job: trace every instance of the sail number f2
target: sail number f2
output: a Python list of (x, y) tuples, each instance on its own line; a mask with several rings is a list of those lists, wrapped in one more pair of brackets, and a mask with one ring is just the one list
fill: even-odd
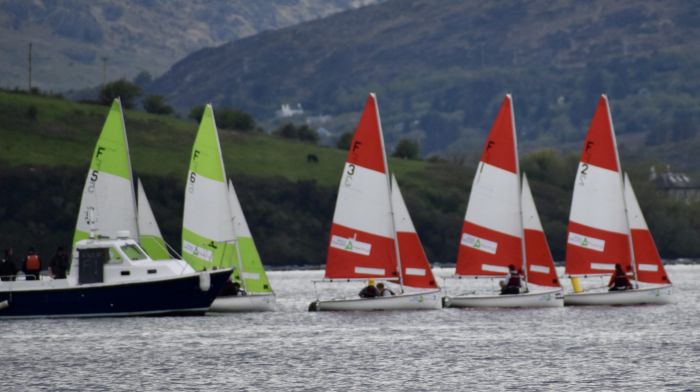
[(583, 186), (587, 175), (587, 170), (589, 169), (589, 165), (587, 163), (583, 163), (581, 164), (580, 177), (579, 184)]

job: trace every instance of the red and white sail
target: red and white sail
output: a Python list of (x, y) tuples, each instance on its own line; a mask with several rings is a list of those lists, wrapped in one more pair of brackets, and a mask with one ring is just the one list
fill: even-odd
[(627, 174), (625, 172), (624, 181), (624, 193), (627, 210), (627, 215), (630, 228), (635, 262), (637, 271), (637, 278), (640, 282), (663, 284), (670, 284), (671, 282), (665, 270), (651, 233), (648, 227)]
[(529, 282), (537, 285), (555, 287), (561, 287), (560, 283), (558, 279), (550, 249), (540, 220), (527, 178), (523, 173), (522, 188), (522, 198), (521, 200), (525, 247), (527, 266), (527, 278)]
[(392, 174), (392, 182), (391, 195), (396, 234), (403, 275), (403, 284), (407, 286), (419, 288), (438, 288), (422, 245), (414, 226), (395, 177)]
[(343, 170), (330, 234), (326, 265), (325, 277), (330, 279), (339, 278), (399, 277), (396, 255), (394, 226), (391, 207), (388, 173), (379, 113), (375, 95), (370, 94), (350, 145), (348, 156)]
[(520, 181), (514, 118), (511, 95), (506, 95), (488, 137), (474, 178), (464, 222), (461, 233), (456, 269), (457, 275), (475, 275), (500, 276), (508, 272), (508, 265), (513, 264), (518, 268), (522, 268), (522, 225), (520, 201)]
[(607, 98), (604, 94), (599, 101), (584, 144), (574, 186), (567, 236), (566, 255), (566, 273), (573, 275), (609, 273), (613, 271), (616, 263), (620, 263), (625, 270), (632, 272), (629, 237), (630, 232), (625, 209), (622, 178), (614, 130)]

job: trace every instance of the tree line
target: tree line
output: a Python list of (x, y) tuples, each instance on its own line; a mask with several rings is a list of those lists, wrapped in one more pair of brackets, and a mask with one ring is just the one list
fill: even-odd
[[(239, 175), (232, 179), (265, 265), (281, 266), (300, 265), (320, 265), (325, 262), (326, 248), (337, 192), (335, 187), (321, 186), (312, 180), (291, 181), (281, 177), (258, 177)], [(18, 258), (31, 246), (35, 247), (46, 263), (58, 245), (69, 247), (73, 236), (81, 194), (87, 171), (64, 167), (16, 167), (0, 166), (0, 183), (5, 191), (0, 192), (0, 247), (13, 247)], [(447, 162), (437, 162), (429, 165), (427, 177), (440, 179), (440, 187), (423, 186), (418, 183), (402, 183), (402, 191), (418, 232), (431, 262), (452, 263), (456, 258), (459, 236), (474, 168)], [(552, 150), (543, 150), (523, 157), (521, 168), (527, 173), (544, 228), (555, 260), (564, 260), (566, 231), (573, 182), (579, 157), (572, 155), (564, 155)], [(646, 167), (628, 167), (639, 200), (662, 257), (669, 258), (700, 258), (700, 203), (689, 204), (669, 199), (659, 193), (646, 180)], [(163, 176), (142, 176), (142, 180), (158, 222), (165, 238), (175, 249), (180, 249), (184, 178)]]

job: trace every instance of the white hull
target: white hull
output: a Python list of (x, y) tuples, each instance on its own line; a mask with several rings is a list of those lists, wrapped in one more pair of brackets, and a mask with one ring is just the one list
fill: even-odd
[(468, 295), (451, 297), (445, 296), (445, 307), (503, 307), (507, 308), (520, 307), (562, 307), (564, 304), (562, 288), (550, 290), (508, 295)]
[(309, 308), (310, 311), (365, 311), (388, 310), (411, 310), (438, 309), (442, 309), (442, 295), (440, 290), (405, 294), (387, 297), (346, 299), (338, 299), (322, 301), (316, 301), (311, 304)]
[(243, 312), (266, 311), (272, 311), (276, 310), (276, 298), (274, 293), (268, 293), (260, 294), (248, 293), (248, 295), (242, 296), (220, 296), (215, 299), (209, 309), (210, 312)]
[(566, 306), (597, 305), (630, 305), (653, 304), (667, 304), (672, 302), (672, 285), (666, 285), (662, 286), (648, 287), (630, 290), (607, 292), (574, 293), (565, 295), (564, 300)]

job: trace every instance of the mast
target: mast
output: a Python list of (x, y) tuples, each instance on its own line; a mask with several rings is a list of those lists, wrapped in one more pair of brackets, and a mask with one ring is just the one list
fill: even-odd
[[(133, 208), (133, 211), (137, 211), (136, 197), (135, 190), (133, 184), (133, 174), (131, 162), (130, 157), (129, 146), (125, 128), (124, 111), (122, 107), (120, 97), (117, 97), (116, 100), (119, 104), (123, 137), (124, 137), (126, 153), (128, 169), (130, 177), (129, 180), (131, 185), (130, 192), (131, 200)], [(134, 217), (135, 223), (136, 233), (131, 234), (133, 238), (137, 241), (139, 240), (140, 236), (138, 224), (138, 212)]]
[(391, 196), (392, 189), (391, 186), (391, 180), (389, 174), (389, 170), (385, 147), (383, 136), (383, 131), (378, 108), (378, 105), (375, 93), (370, 94), (374, 98), (375, 110), (377, 117), (377, 121), (379, 129), (379, 135), (380, 139), (382, 156), (386, 172), (386, 182), (388, 190), (389, 201), (393, 239), (394, 249), (396, 256), (397, 267), (399, 275), (399, 281), (401, 292), (404, 293), (403, 278), (403, 274), (400, 255), (397, 238), (396, 224), (394, 218), (394, 209)]
[(610, 125), (616, 161), (619, 171), (621, 189), (623, 197), (622, 199), (624, 207), (624, 211), (626, 219), (627, 229), (628, 234), (627, 237), (627, 242), (630, 255), (630, 262), (633, 272), (633, 277), (636, 283), (638, 280), (637, 271), (631, 235), (631, 230), (629, 226), (629, 214), (626, 200), (624, 196), (624, 182), (622, 170), (619, 155), (616, 139), (616, 135), (613, 122), (608, 99), (606, 94), (602, 94), (607, 107), (608, 119)]
[(506, 95), (508, 98), (510, 106), (511, 118), (511, 126), (513, 134), (514, 147), (516, 174), (518, 180), (517, 184), (518, 202), (518, 206), (521, 223), (520, 228), (521, 240), (522, 266), (525, 284), (525, 288), (527, 288), (528, 275), (526, 251), (524, 225), (523, 223), (524, 219), (522, 205), (522, 180), (519, 167), (519, 158), (517, 140), (517, 135), (515, 125), (515, 116), (513, 106), (513, 101), (510, 93)]

